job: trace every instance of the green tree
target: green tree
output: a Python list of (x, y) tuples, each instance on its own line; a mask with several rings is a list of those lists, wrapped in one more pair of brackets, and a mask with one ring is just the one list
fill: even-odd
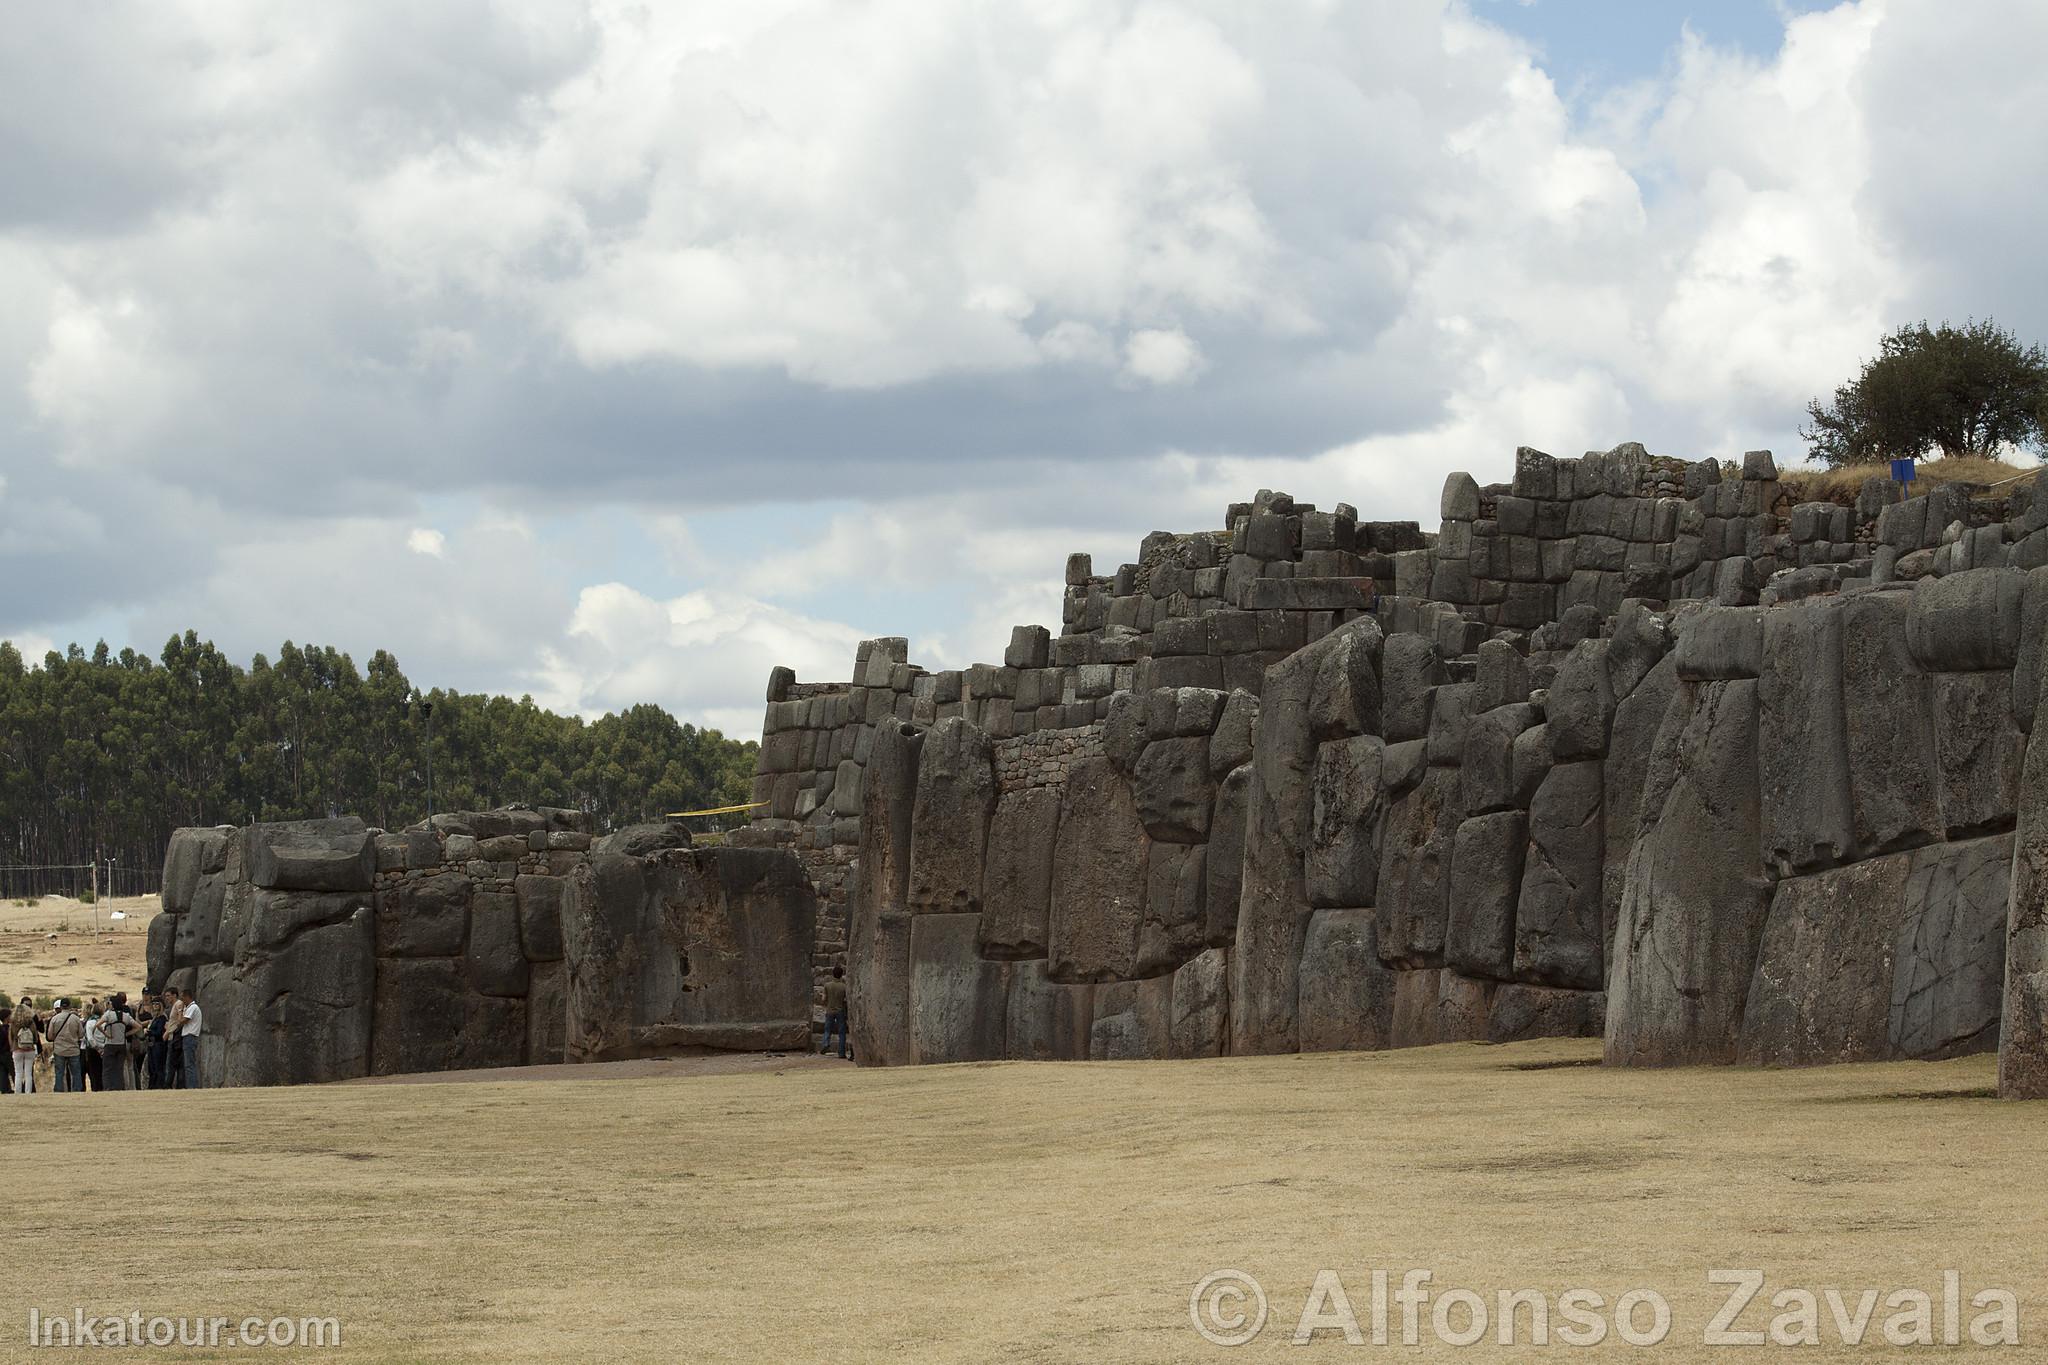
[(1832, 466), (1920, 456), (1933, 449), (1945, 457), (1996, 457), (2009, 449), (2033, 446), (2038, 452), (2048, 431), (2048, 353), (2038, 344), (2026, 345), (1988, 319), (1931, 328), (1924, 322), (1906, 326), (1882, 339), (1878, 356), (1866, 363), (1856, 379), (1837, 388), (1831, 403), (1815, 398), (1807, 407), (1810, 424), (1801, 430), (1816, 458)]
[(428, 728), (420, 701), (432, 703), (434, 805), (442, 811), (519, 802), (582, 809), (606, 830), (671, 811), (745, 801), (758, 747), (680, 723), (657, 706), (643, 705), (590, 722), (549, 712), (531, 700), (415, 689), (388, 651), (375, 652), (366, 671), (333, 647), (285, 643), (274, 663), (259, 653), (244, 670), (190, 631), (167, 640), (158, 661), (130, 650), (52, 651), (33, 667), (12, 644), (0, 640), (0, 895), (84, 889), (86, 873), (58, 884), (7, 869), (23, 864), (87, 865), (97, 858), (114, 859), (123, 892), (151, 887), (170, 831), (178, 826), (355, 814), (383, 828), (401, 828), (427, 814)]

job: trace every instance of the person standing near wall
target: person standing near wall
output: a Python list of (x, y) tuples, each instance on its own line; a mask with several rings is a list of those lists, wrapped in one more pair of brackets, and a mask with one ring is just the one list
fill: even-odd
[(60, 998), (56, 1003), (56, 1010), (47, 1026), (53, 1066), (53, 1088), (55, 1093), (82, 1093), (81, 1048), (84, 1036), (84, 1022), (73, 1008), (68, 998)]
[(102, 1002), (96, 996), (88, 1001), (84, 1017), (84, 1035), (81, 1056), (84, 1090), (98, 1093), (106, 1088), (101, 1075), (103, 1035), (100, 1021), (103, 1010)]
[(847, 1055), (847, 994), (843, 966), (834, 965), (832, 975), (825, 984), (825, 1035), (820, 1050), (821, 1055), (830, 1050), (835, 1029), (839, 1040), (839, 1055), (843, 1060)]
[(32, 1093), (34, 1088), (34, 1065), (40, 1050), (40, 1042), (34, 1008), (25, 994), (16, 1004), (9, 1020), (9, 1029), (13, 1069), (12, 1074), (14, 1093), (24, 1095)]
[(190, 987), (180, 990), (179, 1033), (178, 1037), (184, 1074), (183, 1088), (199, 1088), (199, 1043), (203, 1022), (203, 1015)]
[(116, 999), (110, 999), (99, 1020), (100, 1042), (100, 1073), (102, 1088), (108, 1091), (127, 1090), (128, 1053), (127, 1044), (127, 1017)]

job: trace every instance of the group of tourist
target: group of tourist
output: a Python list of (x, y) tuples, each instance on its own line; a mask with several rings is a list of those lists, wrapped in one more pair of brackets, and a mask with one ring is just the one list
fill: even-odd
[(126, 991), (88, 1000), (82, 1009), (71, 998), (58, 998), (50, 1009), (38, 1011), (24, 995), (6, 1018), (12, 1070), (0, 1078), (0, 1093), (29, 1094), (36, 1089), (36, 1064), (47, 1053), (51, 1063), (52, 1090), (57, 1093), (141, 1089), (198, 1088), (198, 1045), (203, 1026), (203, 1012), (190, 989), (164, 991), (159, 998), (143, 997), (139, 1010), (131, 1008)]

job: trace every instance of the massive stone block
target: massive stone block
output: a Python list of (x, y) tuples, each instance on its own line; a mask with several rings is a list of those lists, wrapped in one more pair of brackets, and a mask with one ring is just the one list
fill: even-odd
[(1605, 994), (1597, 991), (1561, 989), (1517, 983), (1502, 983), (1495, 992), (1487, 1022), (1487, 1041), (1503, 1043), (1550, 1037), (1601, 1037), (1604, 1025)]
[(1396, 1048), (1431, 1045), (1438, 1041), (1438, 1014), (1443, 970), (1433, 967), (1419, 970), (1397, 970), (1393, 972), (1393, 1004), (1390, 1025), (1390, 1046)]
[(369, 1074), (376, 975), (374, 918), (366, 896), (286, 895), (260, 915), (261, 941), (235, 963), (227, 1009), (210, 1014), (211, 1026), (225, 1038), (222, 1084), (264, 1085), (332, 1081)]
[(1046, 954), (1054, 855), (1062, 794), (1056, 786), (1013, 790), (1000, 798), (991, 827), (984, 878), (984, 908), (980, 925), (982, 954), (992, 958), (1037, 958)]
[(1153, 842), (1146, 851), (1147, 879), (1146, 906), (1141, 927), (1135, 973), (1143, 977), (1172, 971), (1201, 950), (1206, 926), (1204, 912), (1206, 850), (1203, 846)]
[(1312, 782), (1312, 820), (1304, 873), (1310, 905), (1321, 907), (1370, 906), (1376, 901), (1380, 836), (1386, 803), (1382, 774), (1383, 742), (1375, 736), (1326, 741), (1318, 747)]
[(1464, 815), (1459, 796), (1459, 774), (1457, 768), (1431, 767), (1414, 789), (1391, 803), (1385, 825), (1384, 856), (1377, 908), (1379, 950), (1387, 964), (1413, 968), (1442, 964), (1454, 841)]
[(927, 914), (913, 916), (910, 931), (910, 1009), (912, 1060), (918, 1063), (958, 1062), (1002, 1059), (1005, 1054), (1010, 964), (983, 960), (977, 953), (978, 925), (974, 914)]
[(979, 911), (982, 903), (982, 877), (988, 830), (997, 803), (992, 751), (987, 734), (960, 717), (952, 717), (933, 726), (925, 738), (920, 757), (910, 850), (908, 908), (917, 913), (955, 913)]
[(1249, 763), (1232, 771), (1220, 784), (1204, 864), (1204, 943), (1214, 948), (1234, 944), (1242, 884), (1244, 841), (1253, 771)]
[(1881, 590), (1850, 597), (1843, 603), (1843, 688), (1848, 704), (1846, 721), (1851, 802), (1858, 851), (1864, 856), (1930, 841), (1943, 829), (1938, 800), (1939, 766), (1935, 745), (1929, 679), (1915, 668), (1906, 640), (1906, 625), (1912, 606), (1913, 593)]
[(2012, 715), (2012, 674), (2001, 671), (1968, 673), (1938, 673), (1932, 677), (1931, 703), (1940, 776), (1938, 796), (1942, 825), (1951, 839), (2010, 826), (2016, 815), (2019, 781), (2027, 742)]
[(566, 1061), (568, 990), (567, 964), (559, 960), (537, 962), (532, 969), (527, 1000), (527, 1062), (531, 1065), (558, 1064)]
[(908, 1000), (909, 927), (906, 921), (911, 830), (923, 734), (907, 726), (887, 725), (875, 728), (863, 780), (859, 855), (849, 913), (848, 942), (848, 1031), (856, 1060), (863, 1065), (906, 1064), (910, 1059)]
[(1738, 1060), (1750, 1065), (1791, 1065), (1874, 1060), (1886, 1057), (1895, 950), (1910, 855), (1899, 853), (1780, 882), (1773, 898), (1742, 1021)]
[(466, 983), (479, 994), (507, 997), (526, 995), (530, 970), (519, 941), (519, 917), (517, 896), (499, 893), (479, 893), (472, 899), (469, 936), (465, 951)]
[(1891, 989), (1887, 1039), (1894, 1056), (1933, 1059), (1995, 1049), (1998, 1045), (2014, 837), (2009, 834), (1919, 849), (1912, 852)]
[(1236, 940), (1231, 961), (1232, 1053), (1240, 1056), (1296, 1050), (1296, 1000), (1301, 954), (1310, 911), (1302, 859), (1313, 818), (1313, 776), (1318, 740), (1344, 737), (1344, 726), (1357, 725), (1356, 734), (1377, 730), (1378, 698), (1374, 659), (1381, 639), (1377, 623), (1362, 617), (1268, 668), (1254, 759)]
[(525, 1000), (476, 996), (463, 986), (460, 962), (448, 959), (397, 959), (378, 963), (371, 1061), (371, 1074), (390, 1074), (523, 1065), (526, 1058), (527, 1029)]
[(1526, 981), (1581, 990), (1600, 990), (1604, 983), (1602, 763), (1591, 759), (1555, 765), (1538, 789), (1529, 812), (1529, 841), (1514, 918), (1514, 976)]
[(1383, 644), (1382, 715), (1387, 741), (1419, 740), (1427, 736), (1433, 688), (1449, 680), (1434, 640), (1413, 633), (1401, 632), (1387, 636)]
[(372, 836), (359, 818), (348, 817), (329, 820), (311, 820), (252, 825), (246, 831), (247, 880), (257, 887), (309, 891), (367, 891), (375, 884), (376, 852)]
[(1502, 979), (1511, 975), (1515, 942), (1514, 915), (1518, 897), (1527, 838), (1527, 816), (1520, 811), (1503, 811), (1471, 817), (1461, 824), (1455, 837), (1451, 868), (1449, 911), (1444, 952), (1445, 964), (1469, 976)]
[(1018, 961), (1008, 965), (1008, 995), (1004, 1034), (1005, 1056), (1022, 1060), (1086, 1060), (1089, 1056), (1095, 986), (1087, 983), (1065, 984), (1051, 981), (1044, 961)]
[(1228, 951), (1222, 947), (1211, 947), (1181, 966), (1173, 975), (1170, 997), (1169, 1056), (1179, 1058), (1220, 1057), (1229, 1040), (1228, 977)]
[(1687, 681), (1703, 681), (1756, 678), (1761, 668), (1763, 641), (1761, 609), (1753, 607), (1711, 605), (1697, 608), (1677, 621), (1676, 667), (1680, 678)]
[(1380, 962), (1375, 915), (1371, 909), (1323, 908), (1313, 913), (1306, 936), (1299, 986), (1299, 1044), (1301, 1051), (1376, 1050), (1392, 1045), (1395, 974)]
[(1498, 982), (1465, 977), (1447, 968), (1440, 973), (1434, 1042), (1468, 1042), (1485, 1041), (1490, 1035), (1494, 999), (1499, 987)]
[[(223, 874), (216, 872), (202, 875), (191, 895), (188, 907), (180, 914), (165, 913), (152, 922), (149, 965), (153, 981), (161, 965), (167, 978), (168, 970), (175, 967), (222, 961), (232, 955), (234, 944), (232, 932), (224, 937), (221, 931), (228, 889)], [(171, 937), (170, 958), (160, 964), (156, 955), (162, 933)], [(165, 926), (161, 932), (157, 928), (158, 923)], [(239, 885), (246, 893), (246, 882)]]
[(563, 928), (568, 977), (567, 1050), (572, 1060), (599, 1060), (661, 1053), (696, 1046), (746, 1050), (801, 1047), (810, 1039), (811, 951), (815, 938), (816, 895), (795, 856), (785, 850), (726, 847), (701, 850), (665, 850), (644, 858), (614, 853), (599, 854), (575, 874)]
[(1756, 770), (1757, 704), (1754, 680), (1683, 685), (1675, 698), (1664, 731), (1672, 734), (1669, 786), (1659, 793), (1654, 773), (1645, 792), (1644, 829), (1631, 851), (1607, 993), (1606, 1058), (1612, 1064), (1676, 1064), (1731, 1061), (1768, 906), (1763, 869), (1758, 859), (1761, 813)]
[(423, 878), (411, 879), (379, 895), (376, 951), (380, 957), (446, 957), (461, 953), (467, 938), (469, 906), (473, 887), (467, 876), (454, 870)]
[(2015, 666), (2022, 627), (2022, 610), (2027, 574), (2019, 569), (1981, 568), (1919, 580), (1906, 596), (1905, 639), (1912, 657), (1925, 672), (2009, 670)]
[(864, 933), (849, 945), (849, 995), (848, 1034), (855, 1061), (862, 1065), (907, 1065), (913, 1061), (910, 1033), (910, 939), (912, 924), (918, 917), (903, 911), (881, 911), (870, 917)]
[(1168, 1057), (1171, 1048), (1172, 976), (1161, 976), (1138, 981), (1121, 981), (1096, 987), (1094, 1003), (1095, 1016), (1091, 1029), (1090, 1059), (1101, 1061), (1157, 1060)]
[(1048, 950), (1052, 979), (1063, 982), (1100, 981), (1129, 977), (1135, 968), (1146, 895), (1145, 856), (1147, 841), (1130, 788), (1107, 759), (1088, 759), (1073, 764), (1065, 790), (1054, 858)]
[(1765, 613), (1763, 666), (1759, 679), (1759, 761), (1765, 857), (1782, 876), (1832, 866), (1852, 857), (1855, 844), (1850, 792), (1846, 705), (1843, 687), (1843, 611), (1840, 599), (1817, 599), (1775, 608)]
[(1474, 814), (1511, 808), (1515, 803), (1514, 742), (1524, 731), (1541, 722), (1542, 712), (1526, 702), (1501, 706), (1482, 713), (1471, 721), (1463, 750), (1461, 769), (1461, 797), (1464, 808)]
[(519, 922), (519, 945), (526, 959), (531, 962), (557, 961), (563, 956), (561, 920), (569, 886), (565, 877), (527, 874), (517, 878), (515, 884)]
[(1574, 646), (1560, 667), (1548, 691), (1545, 714), (1552, 754), (1563, 761), (1604, 756), (1615, 703), (1607, 660), (1608, 641), (1587, 639)]
[(1209, 739), (1205, 736), (1154, 740), (1146, 745), (1133, 771), (1132, 784), (1137, 811), (1148, 834), (1155, 840), (1184, 844), (1201, 843), (1208, 837), (1215, 790), (1209, 774), (1208, 757)]
[(1614, 960), (1613, 946), (1629, 857), (1641, 825), (1640, 805), (1655, 743), (1678, 686), (1673, 655), (1665, 654), (1617, 705), (1603, 771), (1602, 821), (1603, 825), (1602, 921), (1605, 960), (1610, 971)]
[(224, 870), (228, 839), (237, 833), (232, 827), (191, 827), (175, 829), (167, 845), (159, 900), (165, 913), (178, 915), (190, 908), (202, 876)]

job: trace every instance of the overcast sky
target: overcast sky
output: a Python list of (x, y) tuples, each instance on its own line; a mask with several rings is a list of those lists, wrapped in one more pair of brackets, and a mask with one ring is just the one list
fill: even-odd
[(1205, 529), (1259, 486), (1431, 524), (1445, 471), (1504, 479), (1518, 443), (1570, 454), (1631, 439), (1693, 459), (1766, 446), (1796, 458), (1801, 414), (1902, 321), (1991, 314), (2029, 338), (2048, 338), (2041, 226), (2048, 218), (2048, 7), (2037, 0), (1863, 0), (1826, 9), (1749, 0), (1364, 0), (623, 3), (455, 0), (313, 5), (87, 0), (12, 10), (0, 42), (0, 631), (30, 652), (97, 639), (150, 651), (189, 626), (241, 659), (289, 639), (395, 653), (416, 682), (513, 693), (590, 714), (644, 700), (752, 736), (769, 666), (843, 678), (860, 637), (903, 633), (931, 667), (997, 658), (1014, 622), (1057, 624), (1060, 569), (1071, 548), (1112, 569), (1149, 529)]

